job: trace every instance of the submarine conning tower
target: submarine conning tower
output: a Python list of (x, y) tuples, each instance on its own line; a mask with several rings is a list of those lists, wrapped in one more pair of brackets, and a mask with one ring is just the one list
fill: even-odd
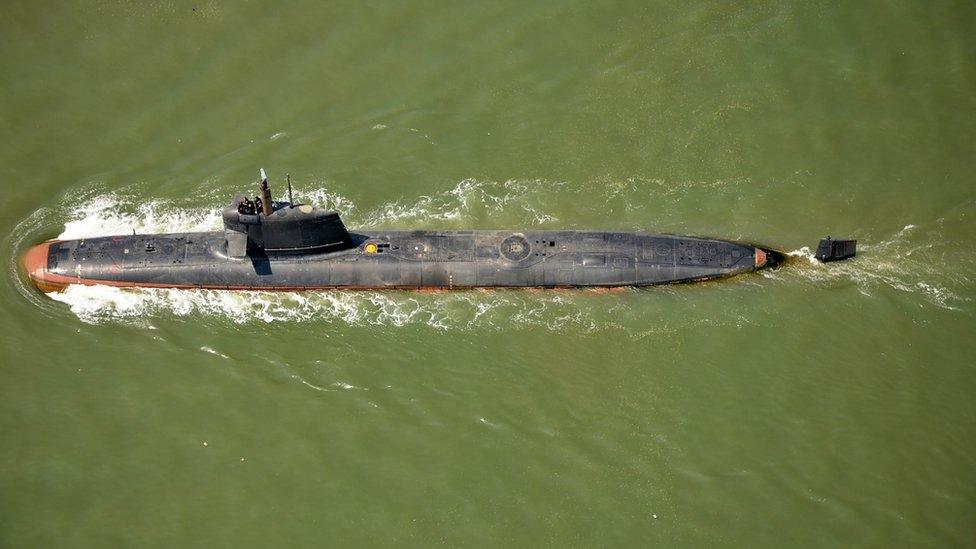
[(260, 206), (243, 195), (237, 195), (222, 213), (225, 232), (227, 256), (239, 258), (272, 254), (296, 254), (333, 252), (354, 247), (352, 239), (337, 212), (324, 210), (311, 205), (272, 201), (264, 170), (260, 170), (262, 175), (261, 190), (262, 198)]

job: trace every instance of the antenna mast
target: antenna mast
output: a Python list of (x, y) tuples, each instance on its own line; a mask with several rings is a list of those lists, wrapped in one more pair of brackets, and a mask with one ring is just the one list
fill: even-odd
[(262, 202), (262, 210), (265, 216), (270, 216), (273, 212), (273, 206), (271, 194), (268, 184), (267, 176), (264, 169), (260, 168), (261, 182), (261, 186), (260, 186)]

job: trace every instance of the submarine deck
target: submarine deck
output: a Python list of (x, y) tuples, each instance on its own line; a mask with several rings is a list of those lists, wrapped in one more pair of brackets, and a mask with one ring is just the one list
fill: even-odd
[(23, 261), (30, 278), (42, 291), (56, 291), (71, 284), (135, 287), (231, 289), (238, 290), (383, 289), (454, 289), (488, 287), (599, 287), (642, 286), (719, 278), (762, 268), (768, 263), (765, 251), (750, 245), (708, 238), (660, 234), (584, 231), (352, 231), (353, 247), (328, 253), (301, 253), (253, 251), (243, 258), (228, 257), (225, 238), (222, 232), (116, 236), (64, 241), (51, 240), (29, 250)]

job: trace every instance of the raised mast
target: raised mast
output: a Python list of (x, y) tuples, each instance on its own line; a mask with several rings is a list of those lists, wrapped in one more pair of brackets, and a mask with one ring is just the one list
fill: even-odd
[(268, 183), (268, 179), (265, 171), (262, 167), (260, 170), (261, 180), (260, 191), (261, 189), (262, 213), (267, 216), (271, 215), (273, 212), (273, 206), (271, 192)]

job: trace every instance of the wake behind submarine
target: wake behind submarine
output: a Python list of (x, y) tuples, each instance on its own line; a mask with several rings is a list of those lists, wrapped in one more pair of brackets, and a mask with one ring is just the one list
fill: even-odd
[[(240, 194), (222, 212), (224, 231), (144, 235), (128, 235), (70, 240), (50, 240), (28, 249), (22, 263), (32, 283), (43, 292), (59, 291), (72, 284), (129, 287), (242, 290), (377, 289), (568, 288), (642, 286), (710, 280), (777, 266), (785, 256), (773, 250), (725, 240), (640, 232), (471, 230), (467, 231), (347, 231), (338, 213), (303, 204), (293, 204), (289, 179), (289, 202), (273, 201), (265, 170), (261, 170), (260, 196), (252, 200)], [(855, 240), (836, 240), (822, 239), (815, 256), (822, 261), (843, 260), (856, 254)]]

